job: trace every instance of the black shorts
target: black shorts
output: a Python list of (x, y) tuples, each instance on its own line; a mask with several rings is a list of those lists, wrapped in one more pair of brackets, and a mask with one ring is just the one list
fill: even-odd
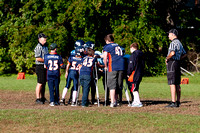
[(39, 65), (36, 65), (36, 70), (37, 78), (37, 82), (41, 84), (45, 84), (46, 82), (46, 69), (45, 69), (43, 64)]
[(115, 89), (122, 89), (123, 85), (123, 71), (111, 71), (113, 72), (108, 72), (107, 75), (107, 85), (110, 90)]
[(168, 61), (167, 68), (167, 73), (168, 85), (179, 85), (181, 81), (181, 76), (180, 65), (180, 61), (173, 60), (169, 60), (171, 61)]

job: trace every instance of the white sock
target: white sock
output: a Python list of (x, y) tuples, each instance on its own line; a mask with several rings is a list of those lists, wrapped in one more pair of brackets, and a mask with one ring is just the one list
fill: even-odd
[(73, 96), (72, 101), (75, 102), (77, 94), (77, 91), (73, 91)]
[(63, 89), (62, 98), (63, 99), (65, 99), (65, 97), (67, 93), (68, 89), (66, 87)]
[(134, 103), (140, 104), (141, 103), (140, 100), (138, 91), (134, 91), (133, 93), (134, 97)]

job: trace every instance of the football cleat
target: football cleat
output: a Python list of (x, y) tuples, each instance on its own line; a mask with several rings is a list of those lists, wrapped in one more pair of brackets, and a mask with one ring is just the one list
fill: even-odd
[(65, 99), (61, 99), (60, 101), (60, 105), (65, 105)]

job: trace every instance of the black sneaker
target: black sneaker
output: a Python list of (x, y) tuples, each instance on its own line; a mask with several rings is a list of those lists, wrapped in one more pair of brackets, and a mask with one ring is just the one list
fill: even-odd
[(49, 103), (49, 101), (44, 97), (45, 98), (41, 98), (41, 101), (44, 103)]
[(164, 107), (168, 107), (172, 108), (177, 107), (177, 104), (174, 102), (172, 102), (168, 105)]
[(176, 101), (177, 108), (178, 106), (179, 108), (181, 104), (180, 101)]
[(60, 101), (60, 105), (65, 105), (65, 99), (61, 99)]
[(72, 103), (71, 102), (71, 99), (69, 99), (68, 104)]
[(35, 103), (36, 101), (36, 104), (45, 104), (40, 100), (42, 99), (36, 99)]
[(75, 102), (72, 102), (71, 106), (76, 106)]

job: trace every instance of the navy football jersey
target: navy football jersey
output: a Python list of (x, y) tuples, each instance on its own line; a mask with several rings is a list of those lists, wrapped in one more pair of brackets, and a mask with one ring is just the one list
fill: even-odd
[(92, 75), (92, 71), (95, 63), (97, 60), (96, 58), (88, 56), (87, 56), (83, 58), (82, 66), (80, 70), (80, 75)]
[(70, 66), (69, 70), (72, 71), (70, 70), (74, 71), (78, 71), (79, 69), (78, 68), (78, 64), (81, 64), (83, 59), (82, 58), (74, 57), (69, 57), (68, 62), (69, 64), (70, 62)]
[(46, 54), (44, 58), (44, 64), (46, 65), (47, 71), (47, 80), (58, 78), (60, 75), (60, 66), (64, 65), (63, 64), (63, 61), (61, 56), (56, 53), (48, 53), (50, 54)]
[(118, 44), (114, 43), (110, 43), (110, 44), (105, 45), (103, 49), (103, 51), (108, 53), (108, 70), (109, 72), (114, 71), (124, 70), (124, 61), (123, 54), (122, 50)]

